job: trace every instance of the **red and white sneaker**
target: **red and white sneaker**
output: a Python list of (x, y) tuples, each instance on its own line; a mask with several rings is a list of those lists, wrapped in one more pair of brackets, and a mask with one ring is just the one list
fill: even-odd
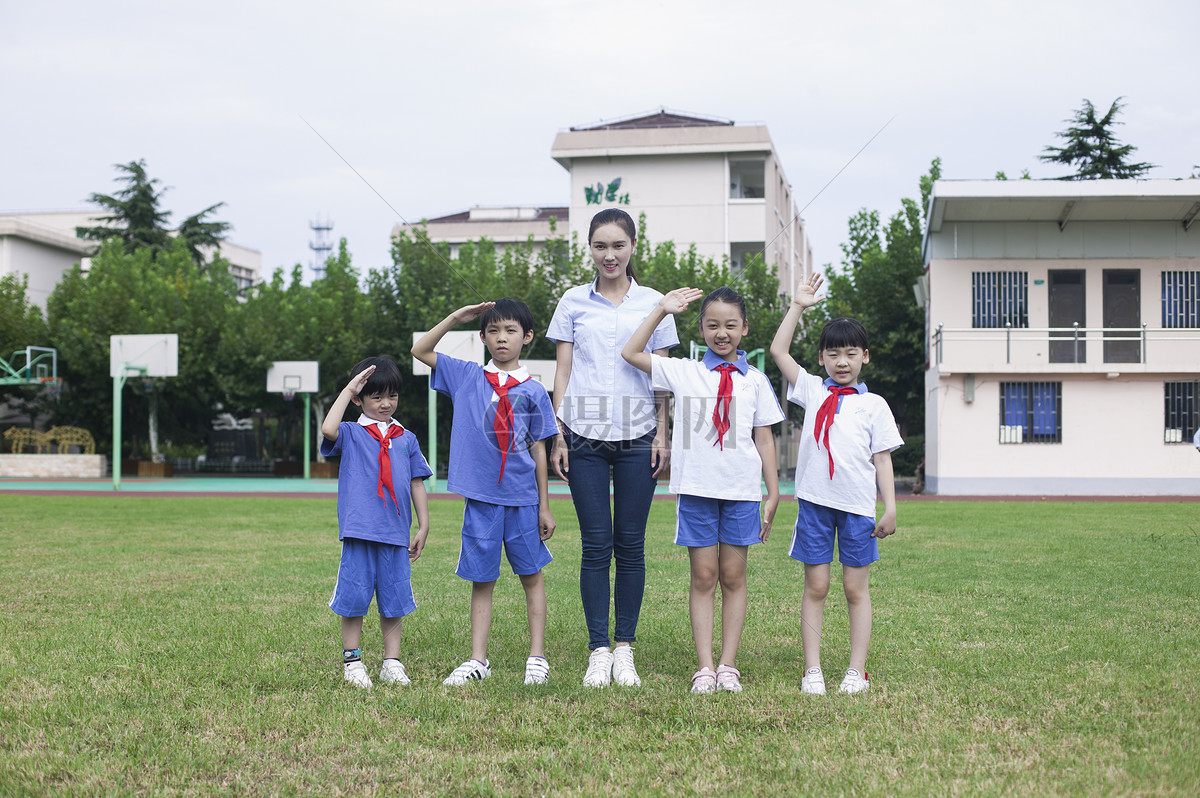
[(848, 694), (853, 694), (869, 690), (869, 676), (865, 671), (861, 673), (856, 668), (848, 668), (839, 688), (839, 693)]

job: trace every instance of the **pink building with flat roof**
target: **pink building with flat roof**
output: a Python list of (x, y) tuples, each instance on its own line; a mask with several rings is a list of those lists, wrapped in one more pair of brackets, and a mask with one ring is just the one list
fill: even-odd
[(926, 412), (926, 486), (930, 492), (946, 495), (1200, 495), (1200, 455), (1191, 443), (1200, 421), (1200, 194), (1200, 180), (1018, 181), (937, 181), (932, 192), (924, 248), (926, 277), (915, 291), (926, 306), (927, 331)]

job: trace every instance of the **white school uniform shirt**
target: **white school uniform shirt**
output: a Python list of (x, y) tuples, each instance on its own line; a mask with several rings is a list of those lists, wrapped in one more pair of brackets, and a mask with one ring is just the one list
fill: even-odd
[(708, 350), (703, 361), (652, 356), (652, 387), (657, 390), (671, 390), (675, 396), (670, 485), (670, 493), (740, 501), (762, 501), (762, 461), (753, 439), (754, 427), (774, 425), (785, 418), (766, 375), (748, 364), (744, 351), (738, 350), (736, 370), (731, 374), (733, 389), (729, 412), (730, 429), (724, 435), (723, 448), (717, 444), (717, 433), (712, 421), (720, 382), (720, 373), (714, 369), (725, 362)]
[[(550, 341), (574, 343), (571, 373), (557, 416), (576, 434), (594, 440), (616, 441), (640, 438), (655, 429), (657, 423), (654, 399), (648, 375), (628, 364), (620, 354), (627, 341), (662, 298), (663, 294), (651, 288), (641, 286), (631, 278), (629, 289), (620, 305), (616, 306), (597, 291), (595, 281), (566, 290), (557, 306), (545, 335)], [(655, 328), (645, 352), (671, 348), (679, 343), (673, 316), (669, 315)]]
[(819, 408), (830, 394), (828, 388), (834, 381), (802, 372), (795, 385), (790, 386), (788, 400), (805, 408), (805, 417), (797, 458), (795, 484), (797, 497), (822, 506), (873, 518), (876, 512), (876, 474), (872, 458), (875, 453), (894, 450), (903, 444), (890, 408), (884, 398), (868, 392), (866, 383), (857, 383), (858, 394), (842, 396), (829, 437), (835, 468), (833, 479), (829, 474), (829, 455), (824, 444), (824, 435), (819, 448), (814, 437), (816, 418)]

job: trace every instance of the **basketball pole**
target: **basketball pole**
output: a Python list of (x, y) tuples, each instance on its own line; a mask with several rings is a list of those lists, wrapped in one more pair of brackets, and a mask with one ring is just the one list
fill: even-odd
[(126, 370), (135, 370), (144, 376), (147, 371), (146, 367), (133, 366), (122, 362), (118, 376), (113, 377), (113, 461), (112, 465), (113, 483), (113, 490), (120, 491), (120, 477), (122, 450), (121, 446), (122, 428), (122, 392), (127, 379)]
[(433, 373), (429, 377), (430, 386), (428, 392), (427, 406), (428, 420), (428, 443), (427, 447), (429, 454), (428, 462), (433, 472), (432, 476), (434, 485), (434, 492), (437, 491), (438, 468), (437, 447), (437, 419), (436, 415), (437, 399), (437, 391), (432, 388)]
[(303, 393), (304, 403), (304, 440), (303, 477), (306, 481), (310, 479), (311, 442), (311, 394), (307, 392)]

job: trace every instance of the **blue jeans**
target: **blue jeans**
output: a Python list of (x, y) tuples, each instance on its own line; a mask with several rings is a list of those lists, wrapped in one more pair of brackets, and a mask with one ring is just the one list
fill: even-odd
[[(651, 451), (652, 432), (641, 438), (623, 441), (600, 441), (581, 437), (568, 430), (564, 431), (569, 457), (569, 484), (581, 531), (580, 591), (589, 637), (589, 649), (612, 645), (609, 636), (610, 567), (614, 558), (616, 565), (613, 598), (615, 610), (615, 641), (633, 643), (645, 587), (645, 560), (644, 549), (647, 519), (656, 484), (652, 476)], [(610, 474), (613, 488), (611, 511), (609, 489)]]

